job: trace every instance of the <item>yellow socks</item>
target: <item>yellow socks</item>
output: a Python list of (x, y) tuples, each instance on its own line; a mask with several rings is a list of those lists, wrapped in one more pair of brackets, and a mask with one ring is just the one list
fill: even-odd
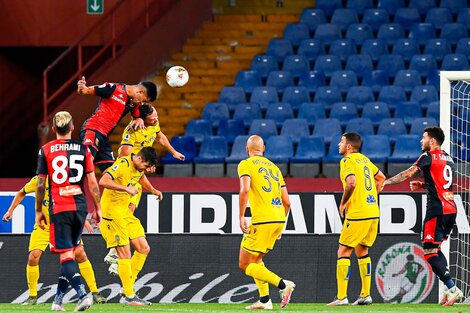
[(134, 281), (132, 274), (131, 261), (130, 259), (118, 259), (118, 273), (121, 280), (125, 296), (130, 297), (134, 295), (133, 281)]
[(282, 279), (274, 273), (268, 270), (264, 265), (265, 264), (261, 265), (256, 263), (250, 263), (247, 267), (245, 271), (245, 274), (257, 280), (263, 281), (273, 285), (277, 287), (279, 283)]
[[(269, 296), (269, 286), (268, 282), (256, 279), (255, 277), (254, 280), (258, 288), (259, 293), (260, 297)], [(264, 267), (265, 267), (264, 263), (262, 261), (261, 263), (257, 263), (260, 265)]]
[(135, 280), (136, 280), (139, 273), (142, 269), (145, 263), (147, 256), (136, 251), (135, 251), (131, 259), (131, 264), (133, 280), (132, 283), (134, 286)]
[(350, 274), (350, 259), (348, 258), (341, 258), (337, 260), (337, 265), (336, 274), (338, 291), (337, 294), (337, 299), (343, 299), (347, 296), (347, 292), (348, 282)]
[(27, 265), (26, 270), (26, 274), (29, 291), (29, 296), (36, 297), (37, 295), (37, 288), (38, 282), (40, 275), (39, 269), (39, 265), (33, 266)]
[(363, 257), (358, 259), (358, 264), (362, 283), (362, 287), (360, 295), (360, 297), (366, 297), (370, 295), (371, 277), (371, 261), (370, 257), (367, 255)]
[(98, 292), (98, 290), (94, 273), (92, 265), (90, 261), (88, 260), (78, 264), (80, 272), (80, 273), (88, 286), (90, 290), (90, 292), (95, 293), (93, 292)]

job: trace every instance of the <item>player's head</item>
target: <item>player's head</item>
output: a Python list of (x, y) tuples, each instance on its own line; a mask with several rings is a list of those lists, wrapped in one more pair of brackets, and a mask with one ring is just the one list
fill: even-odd
[(152, 82), (148, 81), (138, 83), (137, 85), (127, 86), (132, 88), (129, 91), (129, 95), (131, 99), (131, 101), (135, 104), (146, 102), (152, 102), (156, 99), (157, 95), (157, 89), (156, 85)]
[(59, 111), (54, 115), (53, 120), (53, 130), (59, 135), (63, 136), (68, 134), (72, 132), (74, 127), (72, 117), (70, 113), (66, 111)]
[(145, 103), (139, 106), (140, 117), (144, 120), (144, 124), (147, 126), (154, 126), (157, 124), (158, 120), (158, 115), (156, 109), (149, 103)]
[(146, 95), (148, 98), (147, 102), (154, 102), (157, 97), (157, 88), (156, 84), (150, 81), (144, 81), (139, 83), (139, 85), (141, 85), (145, 88), (146, 92)]
[(253, 135), (248, 138), (246, 146), (246, 150), (249, 156), (253, 156), (257, 155), (261, 156), (264, 154), (265, 148), (264, 142), (262, 138), (257, 135)]
[(362, 140), (359, 134), (355, 132), (347, 132), (342, 135), (340, 142), (338, 144), (339, 149), (339, 153), (342, 155), (346, 155), (350, 153), (359, 151), (361, 147), (362, 143)]
[(445, 140), (445, 136), (443, 131), (440, 127), (434, 126), (432, 127), (428, 127), (424, 129), (423, 135), (421, 141), (421, 147), (423, 151), (429, 151), (433, 149), (439, 148)]
[(412, 254), (408, 254), (406, 257), (407, 261), (414, 261), (414, 255)]
[(137, 155), (133, 157), (133, 162), (136, 169), (140, 171), (143, 171), (157, 165), (158, 161), (158, 157), (155, 150), (151, 147), (145, 147), (141, 149)]

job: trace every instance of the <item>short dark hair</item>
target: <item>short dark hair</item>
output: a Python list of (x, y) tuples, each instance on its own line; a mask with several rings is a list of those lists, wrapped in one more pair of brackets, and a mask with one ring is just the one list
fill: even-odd
[(148, 116), (152, 114), (155, 109), (150, 103), (144, 103), (139, 106), (139, 108), (140, 118), (144, 119)]
[(143, 162), (147, 162), (150, 164), (149, 165), (153, 166), (157, 165), (158, 161), (158, 157), (156, 152), (154, 148), (150, 147), (145, 147), (141, 149), (137, 155), (141, 157)]
[(440, 127), (434, 126), (430, 127), (428, 127), (424, 129), (424, 133), (425, 131), (427, 133), (429, 137), (434, 138), (438, 143), (441, 146), (445, 139), (445, 136), (443, 131)]
[(362, 141), (361, 137), (358, 133), (354, 132), (347, 132), (342, 135), (346, 138), (346, 139), (348, 143), (352, 145), (353, 148), (359, 151), (361, 147), (362, 143)]
[(157, 97), (157, 88), (156, 84), (150, 81), (144, 81), (139, 83), (145, 87), (147, 92), (147, 96), (150, 98), (150, 102), (154, 102)]

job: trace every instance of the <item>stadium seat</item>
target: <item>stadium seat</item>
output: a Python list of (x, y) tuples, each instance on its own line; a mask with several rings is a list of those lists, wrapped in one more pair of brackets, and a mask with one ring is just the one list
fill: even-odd
[(362, 14), (365, 10), (370, 9), (374, 7), (373, 0), (347, 0), (346, 7), (352, 9), (354, 9), (360, 13), (358, 14)]
[(318, 39), (310, 38), (312, 39), (306, 39), (302, 40), (298, 49), (297, 54), (305, 56), (312, 65), (316, 59), (318, 56), (326, 53), (325, 47), (322, 41)]
[(339, 56), (342, 62), (346, 62), (347, 58), (351, 55), (355, 55), (357, 51), (355, 43), (352, 39), (337, 39), (332, 42), (329, 49), (329, 54)]
[(466, 56), (462, 54), (449, 54), (445, 56), (444, 57), (442, 63), (441, 70), (454, 71), (458, 71), (467, 70), (469, 69), (469, 65), (468, 60)]
[(378, 3), (377, 7), (380, 8), (387, 10), (387, 11), (390, 15), (394, 15), (397, 9), (405, 6), (405, 0), (379, 0)]
[(309, 31), (313, 34), (317, 26), (321, 24), (325, 24), (327, 21), (326, 16), (323, 10), (321, 9), (311, 8), (307, 8), (302, 11), (300, 18), (300, 22), (303, 23), (307, 24), (309, 28)]
[(461, 54), (466, 56), (468, 60), (469, 58), (470, 60), (470, 38), (461, 38), (457, 43), (457, 44), (455, 52), (457, 54)]
[(259, 73), (255, 70), (241, 70), (237, 73), (234, 86), (238, 87), (242, 87), (246, 93), (252, 94), (251, 93), (255, 87), (262, 86), (262, 82), (260, 73)]
[(421, 76), (422, 77), (426, 77), (430, 71), (434, 71), (438, 70), (437, 62), (433, 56), (434, 55), (428, 54), (416, 54), (411, 58), (409, 69), (412, 70), (416, 70)]
[(331, 109), (332, 104), (336, 102), (342, 102), (342, 99), (341, 92), (337, 87), (323, 86), (325, 87), (320, 87), (318, 88), (316, 94), (315, 92), (314, 102), (322, 103), (327, 111)]
[(330, 55), (326, 54), (328, 55), (322, 55), (318, 56), (315, 62), (314, 69), (315, 71), (319, 71), (324, 73), (325, 77), (330, 77), (332, 73), (332, 72), (340, 70), (342, 70), (341, 60), (340, 60), (339, 56), (334, 55)]
[(327, 17), (331, 17), (336, 9), (340, 8), (344, 5), (342, 5), (342, 0), (317, 0), (316, 3), (316, 8), (324, 11)]
[(448, 43), (446, 39), (440, 38), (435, 38), (437, 39), (432, 39), (428, 40), (425, 46), (424, 50), (424, 54), (429, 54), (433, 55), (436, 60), (436, 61), (441, 62), (446, 54), (451, 54), (452, 52), (450, 44)]
[(171, 153), (167, 153), (161, 160), (163, 164), (163, 175), (167, 177), (185, 177), (193, 175), (193, 160), (196, 155), (197, 151), (196, 141), (195, 141), (194, 137), (188, 136), (175, 136), (171, 138), (170, 143), (173, 148), (181, 153), (185, 156), (185, 160), (183, 161), (174, 158)]
[(461, 23), (448, 23), (443, 26), (440, 36), (442, 38), (448, 39), (446, 40), (452, 45), (456, 45), (458, 41), (462, 38), (468, 37), (468, 34), (467, 29), (465, 25)]
[(362, 144), (361, 153), (365, 155), (384, 173), (386, 172), (386, 166), (385, 166), (389, 156), (391, 155), (391, 151), (390, 144), (388, 136), (384, 135), (368, 135), (362, 137)]
[(334, 103), (331, 109), (330, 115), (330, 119), (336, 119), (340, 121), (342, 127), (343, 126), (344, 127), (348, 122), (350, 120), (358, 117), (358, 114), (356, 106), (354, 103), (344, 102), (336, 102), (338, 103)]
[(305, 102), (310, 102), (310, 99), (309, 92), (306, 87), (300, 86), (288, 86), (290, 87), (286, 87), (282, 96), (282, 102), (289, 103), (294, 111), (295, 112), (297, 112), (300, 107), (301, 104)]
[(307, 57), (303, 55), (290, 55), (285, 57), (282, 68), (283, 71), (287, 71), (291, 73), (294, 78), (298, 78), (302, 73), (307, 72), (311, 69), (310, 68), (309, 62)]
[(448, 8), (431, 8), (427, 13), (425, 18), (425, 22), (428, 23), (432, 23), (437, 30), (441, 30), (442, 28), (445, 24), (453, 22), (452, 14)]
[(309, 92), (313, 94), (317, 91), (318, 87), (325, 86), (326, 84), (325, 76), (324, 76), (323, 72), (315, 71), (308, 71), (310, 72), (305, 72), (301, 74), (299, 78), (298, 85), (300, 87), (306, 87)]
[(415, 55), (420, 54), (420, 51), (419, 46), (416, 40), (415, 39), (407, 38), (400, 38), (402, 39), (397, 39), (393, 45), (392, 53), (394, 54), (401, 55), (404, 61), (405, 61), (409, 62), (412, 58)]
[(346, 125), (346, 132), (357, 132), (362, 137), (368, 135), (372, 135), (374, 134), (374, 130), (373, 125), (370, 119), (368, 118), (354, 118), (350, 120), (349, 120)]
[(408, 7), (406, 8), (398, 8), (394, 16), (393, 22), (399, 24), (400, 24), (404, 27), (405, 31), (410, 30), (413, 24), (421, 22), (421, 18), (419, 12), (416, 8), (412, 8)]
[(312, 102), (308, 102), (306, 103), (302, 103), (299, 109), (298, 116), (299, 119), (304, 119), (306, 120), (309, 127), (313, 129), (313, 127), (318, 119), (325, 119), (326, 115), (324, 107), (321, 103)]
[(434, 101), (430, 103), (429, 104), (426, 111), (426, 117), (430, 118), (434, 118), (437, 121), (441, 120), (440, 119), (440, 102), (438, 101)]
[(230, 118), (229, 111), (228, 107), (226, 103), (212, 102), (208, 102), (204, 107), (202, 111), (202, 119), (210, 121), (213, 128), (218, 127), (220, 119), (221, 120), (227, 120)]
[(423, 117), (425, 118), (418, 118), (412, 121), (410, 131), (410, 135), (415, 135), (422, 136), (424, 129), (428, 127), (435, 126), (439, 126), (439, 123), (433, 118)]
[(275, 57), (278, 63), (282, 63), (285, 57), (285, 56), (294, 54), (293, 53), (293, 47), (290, 41), (286, 39), (285, 39), (274, 38), (269, 41), (266, 52), (267, 55), (271, 55)]
[(308, 25), (303, 23), (289, 23), (285, 28), (283, 34), (283, 38), (289, 40), (291, 43), (294, 49), (298, 47), (299, 46), (301, 41), (310, 37), (310, 31)]
[(268, 104), (274, 102), (278, 102), (279, 100), (278, 94), (276, 89), (277, 88), (268, 86), (263, 86), (265, 87), (256, 87), (253, 91), (250, 98), (250, 102), (254, 102), (259, 104), (262, 111), (266, 111)]
[(246, 95), (243, 88), (234, 86), (225, 86), (227, 87), (223, 87), (220, 93), (219, 97), (218, 102), (222, 102), (227, 104), (229, 108), (230, 111), (234, 111), (235, 108), (238, 103), (247, 102)]
[(307, 121), (307, 120), (298, 118), (300, 119), (286, 119), (282, 125), (280, 135), (290, 137), (290, 138), (294, 144), (298, 144), (299, 143), (299, 139), (303, 136), (309, 136), (310, 134), (309, 127)]
[(337, 87), (343, 94), (347, 94), (346, 93), (351, 86), (357, 86), (358, 84), (358, 80), (356, 75), (355, 72), (351, 71), (336, 71), (332, 73), (330, 84), (331, 87)]
[(324, 141), (322, 137), (314, 136), (302, 136), (299, 140), (298, 146), (295, 155), (290, 160), (290, 174), (294, 177), (314, 177), (320, 174), (321, 169), (320, 167), (322, 160), (325, 155), (325, 145)]
[(361, 49), (361, 54), (369, 55), (374, 62), (378, 62), (380, 56), (384, 54), (388, 54), (387, 47), (387, 45), (385, 41), (381, 39), (368, 39), (363, 42)]
[(280, 102), (276, 103), (270, 103), (267, 110), (266, 115), (266, 119), (270, 119), (275, 121), (276, 127), (280, 129), (285, 120), (294, 118), (294, 115), (293, 110), (290, 104), (288, 103), (283, 102)]
[(334, 24), (321, 24), (317, 26), (317, 27), (314, 34), (314, 38), (317, 39), (321, 40), (325, 44), (329, 46), (333, 40), (339, 39), (342, 38), (341, 29), (342, 28), (338, 25)]
[(383, 39), (386, 43), (387, 45), (391, 46), (395, 40), (402, 38), (406, 37), (405, 36), (404, 28), (399, 24), (395, 23), (388, 23), (386, 24), (382, 24), (379, 29), (378, 31), (377, 38), (379, 39)]
[(243, 136), (237, 136), (234, 140), (231, 151), (229, 156), (225, 158), (226, 166), (226, 175), (229, 177), (238, 177), (237, 169), (240, 161), (247, 158), (246, 147), (246, 143), (249, 137), (250, 136), (241, 135)]
[(437, 90), (433, 85), (421, 85), (419, 86), (415, 86), (413, 89), (411, 94), (410, 101), (414, 102), (418, 102), (421, 106), (422, 108), (426, 108), (430, 102), (438, 101), (439, 97)]
[(342, 31), (345, 32), (349, 26), (350, 25), (359, 23), (358, 13), (355, 9), (343, 8), (339, 8), (334, 11), (330, 23), (334, 24), (339, 25)]
[(365, 86), (371, 87), (373, 92), (378, 94), (382, 88), (384, 86), (389, 85), (389, 81), (387, 76), (384, 71), (380, 70), (373, 70), (363, 77), (362, 85)]
[(374, 127), (378, 127), (378, 126), (382, 120), (387, 118), (391, 118), (390, 110), (389, 109), (388, 105), (384, 102), (367, 102), (364, 106), (361, 117), (370, 119)]
[(416, 23), (411, 26), (411, 29), (409, 33), (409, 38), (411, 38), (415, 39), (418, 43), (419, 44), (424, 46), (427, 42), (427, 41), (436, 37), (436, 31), (434, 26), (430, 23)]
[(323, 139), (325, 143), (329, 144), (331, 141), (333, 137), (341, 136), (342, 134), (341, 125), (339, 119), (329, 118), (327, 119), (318, 119), (315, 124), (313, 132), (314, 137), (315, 136), (321, 136)]
[(357, 23), (358, 24), (352, 24), (348, 26), (346, 33), (345, 38), (349, 39), (353, 39), (356, 44), (357, 48), (361, 46), (365, 40), (374, 38), (373, 34), (372, 29), (369, 25), (365, 24), (361, 24)]
[(195, 140), (197, 144), (201, 144), (204, 138), (210, 136), (212, 136), (212, 124), (210, 121), (197, 119), (194, 119), (189, 121), (187, 125), (186, 124), (185, 136), (189, 136), (194, 137)]
[(275, 57), (271, 55), (257, 54), (253, 59), (251, 65), (251, 69), (256, 71), (260, 74), (262, 78), (267, 78), (268, 74), (272, 71), (279, 70), (279, 66), (277, 61)]
[(264, 156), (270, 160), (277, 165), (281, 172), (284, 177), (288, 174), (288, 167), (289, 161), (294, 155), (294, 150), (292, 141), (290, 137), (284, 136), (272, 136), (267, 140), (266, 145)]
[(401, 86), (395, 86), (391, 85), (393, 86), (385, 86), (381, 89), (378, 97), (378, 101), (387, 103), (390, 109), (394, 110), (397, 104), (403, 102), (407, 100), (405, 91), (404, 90)]
[(404, 70), (405, 66), (403, 58), (401, 55), (393, 54), (388, 54), (390, 55), (385, 54), (380, 57), (377, 67), (377, 69), (383, 71), (385, 75), (390, 78), (393, 78), (399, 70)]
[(421, 85), (421, 80), (419, 72), (415, 70), (399, 70), (396, 74), (395, 80), (394, 81), (394, 85), (403, 87), (405, 91), (411, 93), (412, 89), (416, 86)]
[(339, 154), (338, 145), (342, 137), (342, 134), (338, 134), (340, 135), (333, 136), (327, 153), (323, 160), (322, 167), (322, 173), (324, 177), (331, 178), (339, 178), (339, 163), (343, 156)]
[[(251, 103), (239, 103), (236, 107), (234, 113), (233, 119), (242, 121), (244, 124), (245, 128), (249, 129), (248, 128), (251, 124), (251, 122), (255, 119), (260, 119), (262, 118), (261, 109), (259, 103), (253, 102), (249, 102)], [(266, 107), (267, 109), (267, 104)]]
[(470, 7), (467, 7), (460, 10), (459, 11), (457, 19), (457, 22), (465, 25), (468, 31), (470, 28)]
[(370, 26), (373, 31), (374, 32), (378, 32), (379, 29), (382, 24), (390, 23), (390, 19), (389, 14), (385, 9), (376, 8), (373, 8), (365, 10), (362, 20), (362, 23), (370, 25)]
[(428, 75), (426, 79), (426, 84), (428, 84), (433, 85), (439, 92), (440, 88), (440, 80), (439, 71), (431, 71)]
[(435, 8), (437, 7), (436, 0), (410, 0), (409, 7), (412, 8), (416, 8), (421, 16), (425, 16), (428, 11), (433, 8)]
[(346, 98), (346, 102), (350, 102), (355, 104), (358, 110), (362, 110), (363, 107), (365, 103), (369, 102), (374, 101), (374, 95), (371, 87), (365, 86), (351, 86), (347, 92)]
[(407, 102), (398, 103), (395, 110), (394, 117), (395, 118), (399, 118), (403, 119), (404, 123), (408, 128), (410, 126), (414, 119), (423, 117), (422, 116), (422, 112), (420, 104), (416, 102), (407, 101)]
[(225, 159), (228, 155), (228, 150), (227, 143), (225, 137), (219, 136), (208, 136), (210, 137), (205, 137), (202, 143), (200, 151), (197, 157), (194, 158), (195, 168), (195, 176), (200, 177), (220, 177), (224, 176), (224, 171)]
[(385, 119), (381, 119), (383, 120), (379, 123), (379, 127), (377, 133), (379, 135), (384, 135), (388, 136), (389, 140), (393, 145), (396, 141), (400, 135), (406, 135), (407, 133), (406, 127), (402, 119), (398, 118), (387, 118)]
[(415, 162), (418, 158), (422, 152), (420, 142), (421, 137), (414, 135), (402, 135), (398, 137), (394, 150), (392, 154), (388, 159), (388, 175), (391, 176), (395, 175), (409, 167), (411, 163)]
[(366, 75), (373, 70), (373, 62), (370, 56), (365, 54), (355, 54), (348, 57), (345, 69), (349, 71), (353, 71), (357, 76), (357, 77), (362, 78)]
[(290, 86), (294, 86), (294, 79), (291, 73), (287, 71), (272, 71), (268, 76), (266, 84), (266, 86), (275, 87), (277, 91), (279, 94), (283, 92), (286, 87)]
[(463, 9), (468, 6), (468, 2), (465, 0), (441, 0), (440, 3), (440, 7), (444, 7), (449, 8), (452, 14), (456, 15)]
[(278, 134), (275, 121), (274, 120), (264, 119), (254, 119), (249, 129), (249, 135), (258, 135), (262, 137), (265, 142), (270, 136), (277, 136)]
[(245, 130), (244, 121), (237, 119), (233, 119), (229, 120), (220, 120), (217, 131), (217, 136), (221, 136), (225, 137), (228, 144), (232, 145), (236, 137), (241, 135), (245, 135)]

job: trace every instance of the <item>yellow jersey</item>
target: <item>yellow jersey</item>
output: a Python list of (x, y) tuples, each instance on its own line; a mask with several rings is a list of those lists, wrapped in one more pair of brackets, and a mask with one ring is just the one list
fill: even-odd
[(346, 217), (349, 220), (367, 219), (378, 218), (379, 216), (378, 198), (374, 176), (380, 171), (365, 155), (356, 152), (343, 157), (340, 163), (340, 177), (344, 189), (346, 185), (346, 178), (351, 175), (354, 175), (356, 179), (356, 185), (352, 195), (348, 201), (348, 207)]
[[(133, 215), (129, 208), (131, 196), (128, 192), (122, 191), (112, 190), (105, 188), (102, 195), (101, 200), (102, 215), (104, 218), (111, 219), (121, 217), (127, 217)], [(132, 156), (127, 156), (118, 158), (111, 167), (107, 169), (105, 173), (108, 173), (112, 177), (114, 182), (123, 186), (135, 186), (144, 174), (144, 172), (139, 171), (133, 166)]]
[(249, 176), (251, 180), (250, 189), (248, 194), (251, 214), (252, 216), (251, 222), (253, 225), (274, 222), (286, 222), (285, 210), (282, 204), (281, 188), (285, 186), (285, 182), (281, 172), (277, 166), (267, 158), (260, 156), (254, 156), (241, 161), (238, 166), (238, 175), (240, 178), (244, 176)]
[(158, 121), (155, 126), (147, 126), (146, 129), (139, 129), (135, 130), (128, 125), (125, 129), (122, 136), (121, 145), (128, 145), (132, 146), (131, 153), (136, 154), (144, 147), (151, 147), (156, 139), (156, 134), (160, 131), (160, 127)]
[[(46, 227), (48, 227), (50, 223), (48, 222), (50, 221), (49, 216), (49, 187), (48, 178), (46, 178), (45, 187), (45, 195), (42, 204), (42, 212), (46, 219), (47, 223)], [(23, 188), (25, 194), (27, 194), (35, 192), (37, 188), (38, 182), (38, 176), (34, 176)]]

